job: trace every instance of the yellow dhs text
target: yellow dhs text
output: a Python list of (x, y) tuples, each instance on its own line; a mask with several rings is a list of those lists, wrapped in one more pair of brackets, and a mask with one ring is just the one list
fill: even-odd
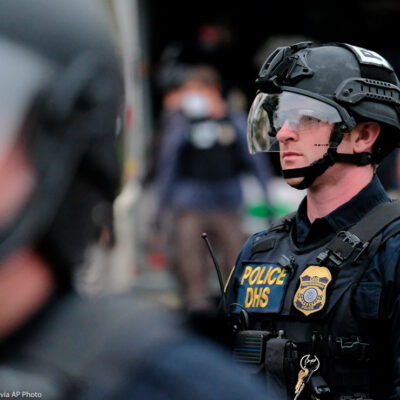
[(268, 304), (268, 295), (270, 294), (271, 286), (279, 286), (284, 285), (287, 272), (284, 268), (275, 265), (253, 266), (247, 265), (241, 279), (241, 286), (247, 286), (244, 308), (259, 307), (265, 308)]

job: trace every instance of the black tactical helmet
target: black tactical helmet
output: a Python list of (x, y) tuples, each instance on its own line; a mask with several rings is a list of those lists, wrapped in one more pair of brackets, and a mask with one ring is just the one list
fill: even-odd
[[(278, 48), (268, 57), (260, 71), (256, 84), (260, 92), (254, 103), (249, 116), (248, 137), (250, 151), (268, 151), (264, 144), (260, 144), (260, 133), (255, 131), (260, 127), (260, 109), (270, 116), (262, 115), (263, 120), (269, 124), (269, 135), (274, 136), (274, 118), (271, 113), (276, 112), (275, 108), (279, 102), (279, 96), (263, 97), (260, 93), (267, 94), (290, 93), (303, 97), (307, 101), (318, 101), (330, 107), (330, 122), (335, 124), (331, 137), (328, 151), (323, 159), (318, 160), (309, 167), (283, 171), (285, 177), (305, 176), (305, 178), (298, 188), (306, 188), (331, 165), (336, 162), (353, 163), (357, 165), (380, 162), (395, 146), (400, 146), (400, 91), (398, 78), (386, 59), (375, 52), (351, 45), (340, 43), (319, 44), (311, 42), (303, 42), (291, 46)], [(344, 133), (351, 131), (356, 124), (364, 121), (375, 121), (381, 124), (381, 133), (374, 147), (373, 154), (365, 153), (355, 155), (339, 154), (335, 151), (342, 139)], [(337, 117), (331, 117), (335, 111)]]
[(0, 260), (16, 248), (28, 244), (34, 244), (56, 267), (60, 278), (69, 277), (71, 267), (80, 262), (86, 245), (97, 238), (101, 228), (112, 221), (112, 203), (118, 191), (120, 182), (120, 167), (116, 150), (117, 135), (121, 122), (123, 89), (119, 65), (110, 36), (107, 19), (97, 0), (14, 0), (0, 2), (0, 100), (0, 122), (3, 130), (0, 135), (9, 137), (0, 143), (0, 147), (6, 143), (23, 142), (35, 173), (35, 186), (21, 208), (6, 221), (0, 221)]

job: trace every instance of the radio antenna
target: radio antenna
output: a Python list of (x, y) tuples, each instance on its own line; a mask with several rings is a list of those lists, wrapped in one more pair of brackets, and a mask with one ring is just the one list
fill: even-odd
[(201, 235), (204, 240), (206, 244), (213, 261), (218, 277), (219, 284), (221, 293), (221, 296), (223, 304), (223, 309), (226, 310), (226, 301), (224, 287), (223, 279), (221, 273), (215, 254), (211, 245), (209, 241), (207, 233), (202, 233), (202, 235)]

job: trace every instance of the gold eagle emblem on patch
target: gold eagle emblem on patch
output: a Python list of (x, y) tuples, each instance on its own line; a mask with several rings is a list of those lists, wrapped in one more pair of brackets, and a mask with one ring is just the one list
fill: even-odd
[(326, 300), (326, 292), (328, 285), (332, 280), (332, 276), (328, 268), (321, 266), (309, 266), (300, 276), (300, 285), (293, 299), (293, 306), (307, 316), (312, 313), (318, 312), (324, 307)]

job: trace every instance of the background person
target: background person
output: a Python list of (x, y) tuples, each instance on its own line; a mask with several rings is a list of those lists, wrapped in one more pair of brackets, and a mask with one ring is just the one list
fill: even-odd
[(197, 65), (189, 68), (181, 86), (166, 95), (164, 103), (164, 125), (162, 131), (162, 143), (156, 179), (158, 197), (157, 201), (156, 220), (160, 219), (170, 209), (173, 214), (175, 251), (174, 258), (174, 266), (182, 292), (184, 308), (189, 311), (203, 311), (213, 309), (208, 284), (210, 270), (214, 270), (209, 253), (201, 237), (202, 232), (207, 232), (217, 252), (223, 275), (226, 281), (237, 254), (245, 239), (242, 224), (243, 198), (240, 177), (244, 172), (249, 172), (257, 176), (266, 199), (266, 186), (270, 177), (270, 169), (264, 157), (252, 159), (247, 153), (245, 138), (246, 114), (242, 112), (230, 112), (222, 95), (220, 78), (216, 70), (208, 65)]

